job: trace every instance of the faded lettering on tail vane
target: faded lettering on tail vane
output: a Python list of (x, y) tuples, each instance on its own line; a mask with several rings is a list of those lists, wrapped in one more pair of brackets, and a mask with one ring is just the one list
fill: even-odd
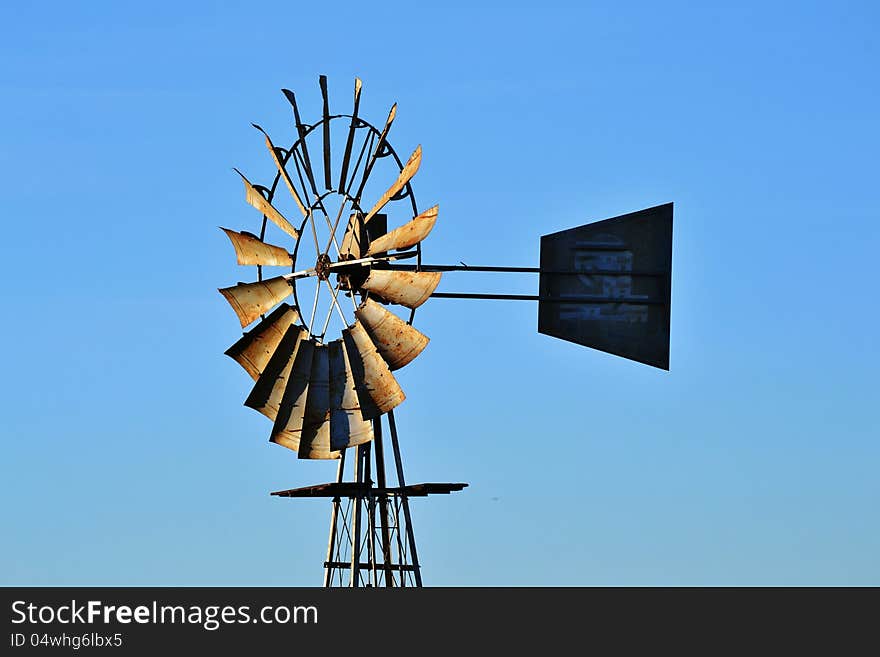
[(546, 334), (664, 369), (669, 368), (669, 332), (671, 289), (671, 260), (673, 207), (671, 203), (543, 236), (541, 242), (539, 321), (538, 331)]

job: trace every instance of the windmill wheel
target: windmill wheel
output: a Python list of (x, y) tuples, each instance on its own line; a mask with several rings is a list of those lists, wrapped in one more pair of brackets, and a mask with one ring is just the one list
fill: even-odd
[[(428, 338), (412, 326), (416, 308), (428, 299), (440, 281), (440, 273), (419, 271), (421, 243), (436, 223), (437, 207), (419, 213), (411, 183), (421, 163), (421, 146), (403, 163), (387, 140), (397, 110), (394, 105), (381, 131), (358, 116), (361, 82), (356, 80), (352, 114), (330, 115), (325, 76), (320, 77), (323, 117), (314, 124), (303, 124), (293, 92), (284, 92), (293, 109), (297, 138), (289, 149), (278, 148), (261, 128), (276, 171), (271, 187), (252, 184), (242, 173), (247, 202), (263, 214), (259, 235), (222, 228), (234, 246), (239, 264), (256, 266), (257, 281), (220, 289), (245, 328), (260, 320), (226, 351), (256, 382), (244, 403), (274, 421), (270, 441), (296, 451), (301, 459), (338, 458), (344, 449), (373, 439), (373, 420), (399, 405), (406, 397), (391, 372), (411, 362), (427, 346)], [(291, 249), (266, 240), (267, 227), (292, 243)], [(344, 149), (337, 169), (332, 166), (334, 132)], [(415, 258), (415, 271), (394, 268), (393, 260)], [(289, 267), (292, 272), (264, 278), (265, 267)], [(280, 211), (287, 194), (276, 194), (282, 183), (289, 195), (290, 211)], [(408, 316), (406, 321), (385, 306), (400, 306)], [(382, 193), (372, 192), (369, 183), (380, 178)], [(399, 226), (388, 232), (387, 223), (392, 216)], [(299, 212), (298, 226), (286, 218)], [(377, 198), (372, 205), (361, 203), (364, 198)]]

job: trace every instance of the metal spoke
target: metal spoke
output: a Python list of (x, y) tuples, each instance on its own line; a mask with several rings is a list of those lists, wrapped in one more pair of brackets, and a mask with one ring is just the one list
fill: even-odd
[[(348, 197), (345, 197), (340, 205), (340, 207), (335, 220), (330, 229), (330, 239), (324, 252), (329, 251), (331, 244), (335, 242), (335, 234), (341, 217), (348, 201)], [(337, 243), (337, 257), (341, 258), (342, 256), (340, 248)], [(329, 216), (328, 218), (328, 226), (329, 224)]]
[[(341, 250), (335, 238), (335, 228), (334, 228), (321, 198), (315, 199), (318, 208), (320, 208), (330, 231), (330, 235), (331, 239), (327, 246), (328, 251), (330, 244), (335, 244), (338, 258), (341, 258)], [(319, 248), (317, 244), (315, 248)], [(327, 252), (325, 251), (320, 253)]]
[(313, 305), (311, 316), (309, 324), (309, 332), (310, 336), (314, 335), (312, 331), (316, 313), (317, 309), (318, 301), (320, 294), (321, 286), (319, 283), (316, 288)]
[(314, 211), (310, 209), (308, 219), (311, 227), (315, 245), (317, 254), (320, 255), (321, 253), (317, 233), (316, 227), (314, 219)]
[(337, 296), (339, 288), (338, 285), (333, 287), (327, 279), (324, 280), (330, 290), (332, 300), (330, 308), (328, 310), (327, 316), (322, 329), (321, 336), (323, 337), (326, 333), (332, 314), (334, 306), (337, 310), (344, 326), (347, 326), (347, 321), (341, 308), (337, 300)]

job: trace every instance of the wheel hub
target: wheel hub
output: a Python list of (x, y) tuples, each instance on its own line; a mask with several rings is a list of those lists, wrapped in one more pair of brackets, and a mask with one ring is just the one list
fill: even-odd
[(329, 278), (331, 271), (330, 266), (332, 261), (327, 253), (323, 253), (318, 256), (315, 268), (316, 275), (321, 280), (326, 280)]

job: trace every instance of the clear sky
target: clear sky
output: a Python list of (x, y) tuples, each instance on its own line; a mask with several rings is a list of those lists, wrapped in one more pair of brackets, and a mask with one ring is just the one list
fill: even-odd
[[(6, 3), (0, 11), (0, 213), (3, 222), (0, 507), (0, 584), (317, 585), (321, 580), (330, 504), (269, 498), (268, 491), (331, 480), (333, 464), (297, 460), (296, 454), (266, 442), (271, 423), (243, 405), (250, 379), (223, 352), (240, 334), (239, 323), (216, 289), (253, 276), (237, 266), (218, 224), (254, 231), (258, 217), (245, 202), (233, 165), (264, 182), (274, 173), (252, 120), (283, 136), (294, 133), (281, 87), (295, 89), (308, 119), (320, 113), (318, 74), (328, 75), (333, 110), (348, 111), (354, 76), (364, 82), (361, 114), (377, 124), (399, 102), (392, 143), (404, 154), (422, 143), (425, 158), (415, 183), (421, 205), (440, 204), (440, 220), (424, 247), (428, 262), (536, 266), (540, 235), (669, 201), (676, 202), (671, 363), (668, 373), (540, 335), (533, 303), (430, 300), (416, 323), (433, 341), (399, 377), (409, 398), (396, 412), (410, 481), (466, 481), (465, 492), (413, 502), (415, 527), (427, 585), (786, 584), (880, 584), (880, 430), (877, 386), (880, 106), (876, 2), (601, 3), (45, 3)], [(535, 278), (449, 274), (439, 290), (535, 292)]]

